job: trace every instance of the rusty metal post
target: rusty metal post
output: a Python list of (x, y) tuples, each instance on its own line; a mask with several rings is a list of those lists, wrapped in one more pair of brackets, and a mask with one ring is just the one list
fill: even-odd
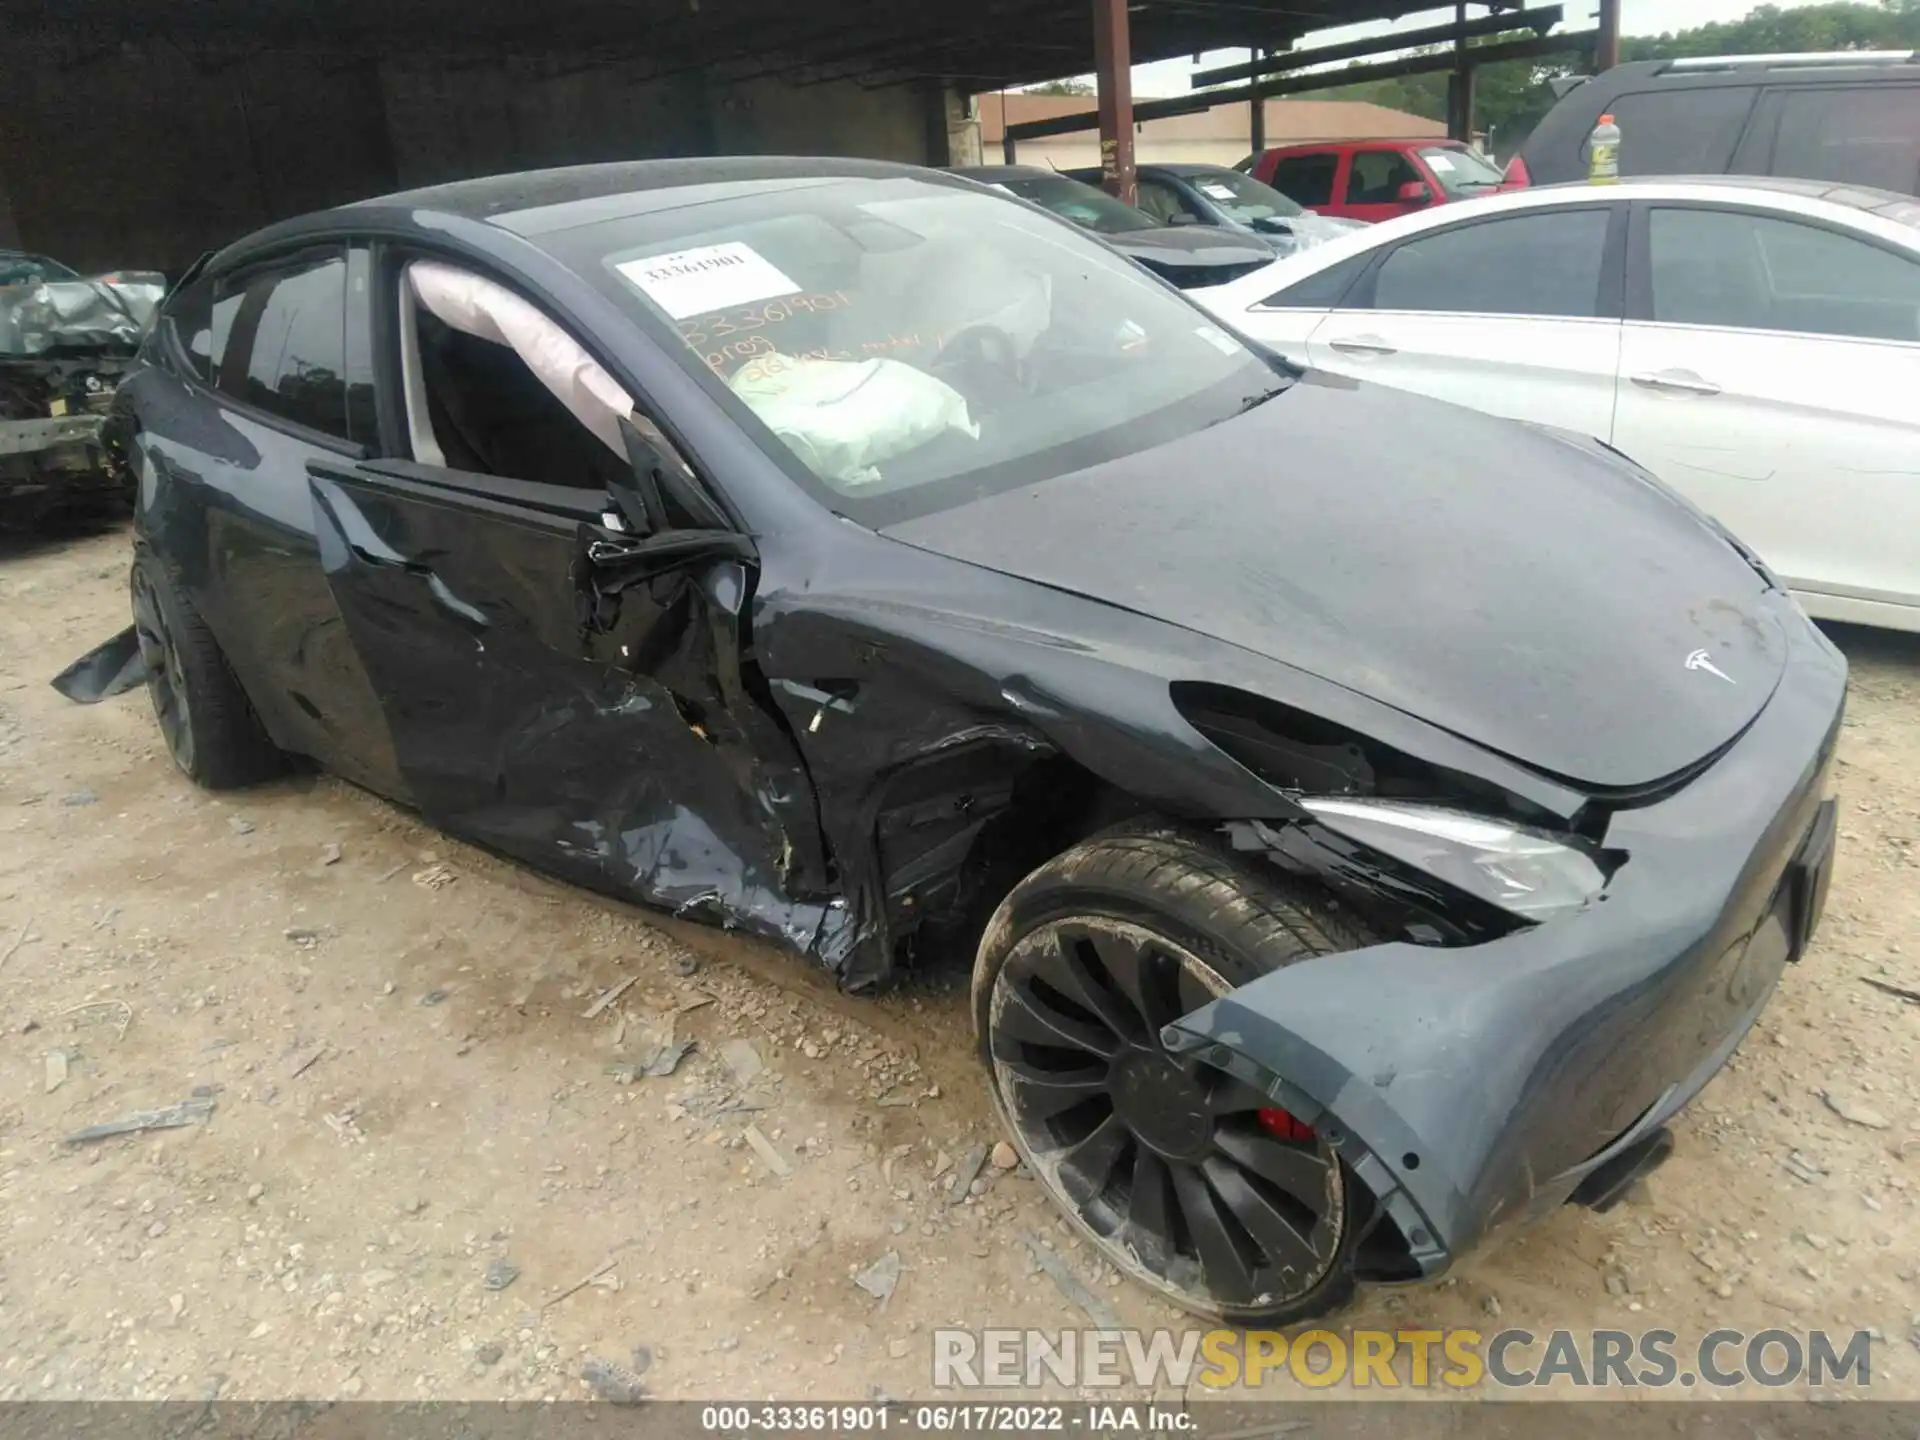
[[(1249, 102), (1250, 116), (1249, 133), (1251, 154), (1260, 156), (1266, 148), (1265, 99), (1257, 96)], [(1252, 62), (1257, 65), (1265, 58), (1267, 51), (1263, 48), (1255, 48), (1250, 53)]]
[(1473, 75), (1464, 28), (1466, 24), (1466, 4), (1462, 1), (1456, 5), (1456, 25), (1461, 29), (1456, 35), (1454, 51), (1454, 69), (1448, 76), (1447, 99), (1448, 136), (1463, 143), (1471, 143), (1473, 116)]
[(1621, 0), (1598, 0), (1598, 31), (1595, 44), (1594, 67), (1596, 73), (1612, 68), (1620, 62)]
[(1093, 0), (1095, 74), (1097, 83), (1102, 181), (1104, 189), (1127, 204), (1135, 203), (1136, 195), (1129, 25), (1127, 0)]

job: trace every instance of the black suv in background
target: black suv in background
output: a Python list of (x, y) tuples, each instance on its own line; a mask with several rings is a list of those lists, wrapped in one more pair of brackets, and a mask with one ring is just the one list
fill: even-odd
[(1755, 174), (1825, 180), (1920, 195), (1920, 58), (1913, 52), (1835, 52), (1830, 54), (1694, 58), (1626, 63), (1575, 85), (1540, 122), (1509, 167), (1508, 180), (1542, 185), (1587, 178), (1588, 138), (1602, 114), (1612, 114), (1621, 130), (1621, 175)]

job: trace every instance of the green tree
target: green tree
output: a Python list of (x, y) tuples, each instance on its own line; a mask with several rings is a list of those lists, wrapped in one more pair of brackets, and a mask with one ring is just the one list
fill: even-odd
[(1025, 87), (1023, 93), (1065, 96), (1093, 96), (1096, 92), (1094, 84), (1086, 80), (1069, 78), (1049, 81)]

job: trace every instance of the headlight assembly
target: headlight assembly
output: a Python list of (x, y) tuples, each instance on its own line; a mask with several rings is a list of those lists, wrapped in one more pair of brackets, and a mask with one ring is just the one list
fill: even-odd
[(1543, 833), (1482, 816), (1422, 803), (1370, 799), (1304, 798), (1299, 802), (1327, 827), (1525, 919), (1538, 922), (1580, 907), (1605, 886), (1607, 875), (1588, 851)]

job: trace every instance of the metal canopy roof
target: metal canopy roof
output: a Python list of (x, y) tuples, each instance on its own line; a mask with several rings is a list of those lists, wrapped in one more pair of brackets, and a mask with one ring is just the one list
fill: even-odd
[[(943, 79), (975, 92), (1093, 70), (1092, 0), (679, 0), (301, 0), (0, 0), (0, 33), (55, 35), (79, 56), (126, 39), (159, 38), (194, 47), (296, 46), (352, 52), (543, 57), (560, 56), (579, 66), (622, 65), (646, 76), (700, 70), (725, 83), (771, 74), (802, 84), (844, 78), (875, 86)], [(1128, 6), (1135, 63), (1233, 46), (1283, 48), (1301, 36), (1329, 27), (1435, 8), (1434, 0), (1133, 0)]]

